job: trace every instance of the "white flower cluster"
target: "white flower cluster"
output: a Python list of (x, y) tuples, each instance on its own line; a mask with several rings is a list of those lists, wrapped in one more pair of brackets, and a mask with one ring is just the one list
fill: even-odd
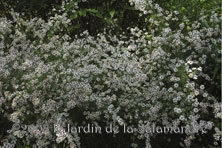
[[(205, 70), (205, 63), (212, 58), (220, 65), (218, 47), (221, 43), (221, 32), (218, 23), (221, 18), (217, 15), (207, 16), (192, 25), (193, 29), (186, 34), (181, 33), (186, 24), (180, 24), (177, 31), (172, 29), (167, 25), (161, 30), (161, 34), (156, 35), (154, 30), (145, 33), (137, 28), (131, 28), (132, 36), (128, 41), (119, 39), (115, 35), (108, 38), (101, 34), (96, 38), (88, 35), (80, 39), (58, 33), (71, 22), (65, 14), (53, 17), (47, 22), (37, 18), (30, 20), (24, 20), (18, 15), (14, 15), (14, 22), (4, 19), (0, 19), (0, 110), (11, 121), (15, 124), (24, 125), (34, 125), (29, 130), (14, 127), (9, 132), (8, 139), (4, 141), (4, 147), (14, 147), (18, 138), (22, 138), (29, 143), (35, 138), (34, 147), (46, 147), (50, 144), (64, 142), (71, 147), (80, 147), (78, 134), (65, 132), (64, 128), (65, 124), (75, 125), (79, 122), (73, 118), (78, 112), (72, 112), (76, 108), (80, 108), (86, 120), (97, 124), (104, 123), (108, 124), (112, 123), (120, 127), (124, 124), (128, 124), (135, 128), (139, 123), (144, 126), (149, 123), (161, 124), (165, 126), (178, 127), (182, 125), (191, 126), (198, 124), (210, 130), (214, 127), (216, 132), (214, 136), (216, 140), (220, 140), (220, 129), (215, 122), (222, 118), (221, 105), (216, 96), (207, 92), (205, 84), (201, 83), (200, 79), (214, 83)], [(146, 140), (146, 146), (150, 147), (150, 139), (153, 135), (137, 133), (133, 136)], [(145, 11), (146, 1), (131, 0), (139, 10)], [(150, 1), (148, 6), (153, 5), (165, 20), (177, 18), (169, 16), (165, 17), (162, 9)], [(187, 137), (184, 142), (188, 147), (195, 136), (188, 133)], [(209, 18), (212, 23), (211, 27), (201, 27), (200, 24)], [(40, 130), (34, 127), (40, 125), (47, 125), (48, 129)], [(156, 25), (160, 24), (159, 20), (149, 20)], [(205, 118), (207, 114), (216, 118)], [(53, 132), (55, 123), (57, 131)]]

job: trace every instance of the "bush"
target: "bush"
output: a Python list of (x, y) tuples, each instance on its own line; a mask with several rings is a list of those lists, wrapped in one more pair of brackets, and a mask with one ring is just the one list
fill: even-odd
[[(131, 143), (125, 145), (134, 147), (142, 146), (141, 141), (145, 143), (146, 148), (151, 148), (152, 138), (158, 137), (157, 131), (153, 132), (148, 129), (144, 131), (140, 129), (156, 126), (160, 126), (158, 132), (162, 134), (160, 127), (171, 127), (176, 134), (184, 127), (188, 129), (182, 133), (180, 139), (174, 143), (181, 147), (197, 147), (196, 143), (190, 143), (196, 139), (204, 141), (203, 135), (208, 135), (215, 139), (214, 145), (219, 145), (221, 131), (220, 127), (221, 111), (220, 93), (215, 93), (220, 87), (219, 83), (220, 57), (221, 32), (219, 23), (221, 19), (219, 12), (205, 13), (200, 14), (198, 20), (191, 22), (185, 17), (181, 17), (177, 11), (171, 13), (151, 1), (130, 1), (145, 19), (146, 27), (132, 27), (128, 29), (129, 34), (115, 35), (106, 31), (95, 36), (91, 36), (88, 31), (84, 31), (78, 36), (73, 36), (65, 29), (73, 26), (73, 22), (70, 18), (70, 11), (64, 7), (73, 1), (63, 3), (64, 10), (45, 21), (41, 18), (23, 19), (18, 13), (12, 12), (13, 20), (1, 18), (0, 37), (0, 62), (0, 84), (1, 92), (0, 97), (1, 113), (9, 120), (4, 122), (13, 125), (4, 136), (3, 147), (18, 147), (22, 145), (36, 147), (85, 147), (90, 146), (81, 141), (87, 133), (67, 132), (67, 126), (74, 127), (92, 125), (103, 128), (112, 125), (119, 129), (112, 131), (112, 135), (131, 139)], [(201, 146), (213, 147), (213, 139), (209, 142)], [(107, 131), (101, 132), (110, 138)], [(128, 134), (123, 132), (127, 125)], [(122, 147), (118, 145), (112, 147)], [(165, 137), (170, 135), (161, 135)]]

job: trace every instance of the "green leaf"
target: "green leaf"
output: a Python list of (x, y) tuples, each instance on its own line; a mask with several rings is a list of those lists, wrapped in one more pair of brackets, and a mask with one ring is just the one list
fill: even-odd
[(71, 15), (70, 18), (72, 20), (76, 19), (78, 17), (77, 13), (75, 13)]
[(78, 12), (80, 16), (81, 16), (85, 17), (86, 15), (86, 10), (82, 9), (84, 10), (81, 10)]
[(213, 74), (213, 78), (214, 80), (219, 69), (217, 66), (214, 70)]
[(207, 21), (205, 21), (207, 20), (203, 21), (203, 24), (207, 27), (209, 27), (209, 25)]
[(133, 7), (126, 5), (120, 5), (124, 8), (123, 9), (129, 10), (133, 10), (133, 11), (137, 9), (134, 7)]
[(111, 17), (112, 18), (113, 18), (115, 14), (115, 10), (110, 11), (109, 13)]
[(72, 30), (80, 28), (80, 24), (78, 24), (71, 26), (67, 27), (68, 32), (72, 31)]
[(86, 9), (87, 13), (88, 12), (93, 16), (95, 16), (99, 18), (103, 18), (103, 17), (99, 11), (95, 9)]
[(92, 13), (98, 13), (98, 10), (94, 9), (86, 9), (87, 12)]

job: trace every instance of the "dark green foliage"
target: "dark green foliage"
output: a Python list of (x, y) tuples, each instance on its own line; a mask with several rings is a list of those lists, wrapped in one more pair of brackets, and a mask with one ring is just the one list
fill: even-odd
[(10, 14), (10, 9), (13, 8), (16, 12), (23, 13), (24, 15), (24, 17), (29, 18), (35, 17), (35, 16), (44, 18), (46, 20), (48, 16), (48, 14), (55, 5), (60, 4), (60, 0), (0, 0), (0, 15), (5, 16), (9, 18), (11, 17)]
[(134, 7), (130, 6), (127, 0), (105, 0), (100, 1), (100, 0), (96, 1), (90, 0), (86, 2), (79, 2), (78, 7), (79, 5), (79, 9), (75, 12), (74, 13), (69, 10), (73, 10), (74, 6), (75, 6), (75, 2), (71, 2), (71, 3), (65, 6), (67, 12), (74, 25), (69, 27), (68, 30), (71, 34), (74, 34), (79, 33), (85, 30), (88, 30), (91, 35), (95, 35), (99, 32), (103, 31), (103, 29), (108, 28), (115, 34), (119, 34), (128, 27), (136, 26), (138, 25), (139, 13)]

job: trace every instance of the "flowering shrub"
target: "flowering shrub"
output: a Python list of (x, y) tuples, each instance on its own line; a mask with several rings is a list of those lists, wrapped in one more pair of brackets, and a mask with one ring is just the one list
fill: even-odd
[[(144, 14), (153, 16), (148, 21), (150, 25), (147, 32), (136, 27), (129, 29), (131, 33), (130, 37), (122, 35), (118, 37), (107, 33), (101, 33), (96, 37), (90, 36), (87, 31), (82, 32), (81, 37), (71, 37), (63, 32), (65, 28), (72, 25), (69, 14), (63, 13), (50, 18), (47, 22), (37, 17), (26, 21), (16, 13), (12, 12), (13, 17), (12, 21), (2, 18), (0, 24), (0, 78), (0, 99), (1, 111), (8, 120), (13, 123), (12, 127), (4, 138), (2, 147), (15, 147), (17, 142), (20, 141), (33, 147), (47, 147), (61, 144), (65, 147), (81, 147), (79, 132), (66, 132), (67, 125), (74, 126), (90, 123), (103, 127), (112, 124), (121, 129), (126, 125), (133, 128), (155, 125), (177, 128), (183, 126), (193, 132), (185, 132), (186, 136), (183, 140), (182, 147), (190, 147), (193, 140), (201, 135), (214, 131), (215, 145), (221, 140), (220, 118), (222, 118), (221, 103), (218, 96), (211, 92), (209, 85), (220, 86), (214, 79), (219, 79), (217, 75), (220, 62), (220, 56), (221, 32), (219, 24), (221, 17), (216, 11), (209, 15), (202, 14), (198, 21), (190, 22), (185, 18), (178, 18), (178, 11), (171, 14), (151, 1), (144, 1), (130, 0), (129, 2)], [(151, 147), (150, 138), (155, 137), (157, 133), (150, 133), (142, 131), (134, 131), (131, 137), (135, 139), (131, 147), (137, 147), (137, 139), (145, 140), (146, 148)], [(171, 27), (170, 21), (180, 22), (176, 29)], [(209, 72), (215, 65), (217, 68), (213, 73)], [(81, 120), (76, 119), (79, 114), (83, 116)], [(208, 64), (209, 60), (214, 65)]]

